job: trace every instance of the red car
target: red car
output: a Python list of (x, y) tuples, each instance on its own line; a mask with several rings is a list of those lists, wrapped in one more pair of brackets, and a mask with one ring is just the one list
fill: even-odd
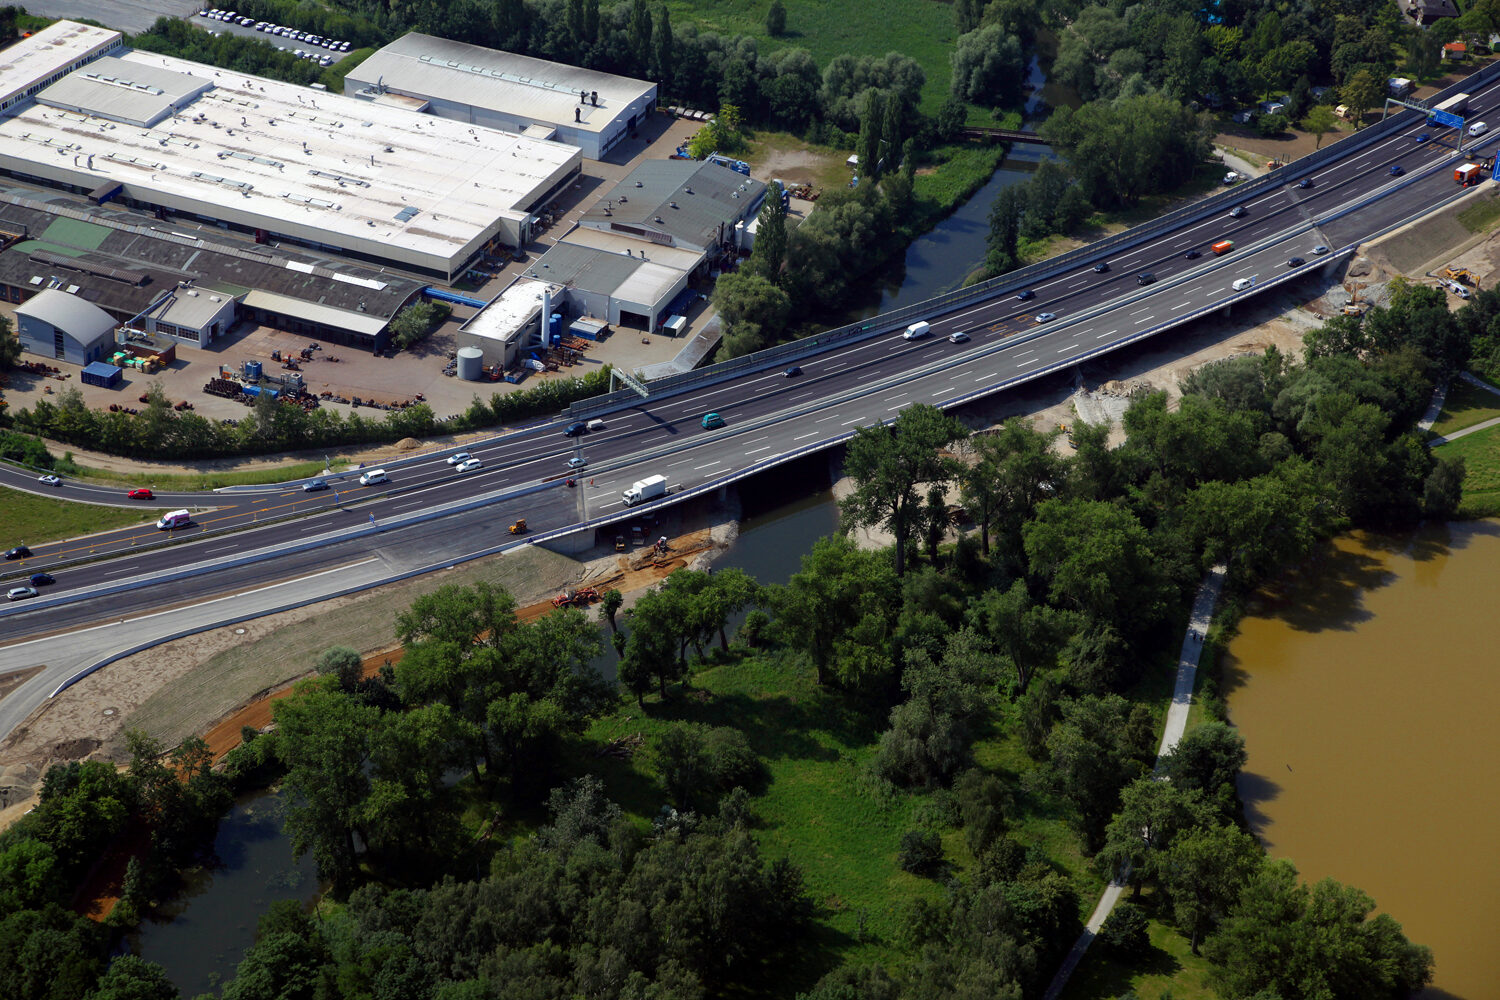
[(150, 500), (155, 498), (152, 490), (148, 488), (140, 488), (129, 491), (128, 498), (133, 499)]

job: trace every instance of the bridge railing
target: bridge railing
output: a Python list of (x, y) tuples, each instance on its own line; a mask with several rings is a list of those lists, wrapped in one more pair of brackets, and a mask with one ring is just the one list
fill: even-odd
[[(650, 381), (648, 385), (653, 394), (679, 391), (689, 387), (727, 380), (748, 371), (777, 368), (826, 351), (829, 347), (884, 335), (919, 319), (932, 318), (963, 306), (1017, 291), (1046, 278), (1100, 258), (1121, 247), (1131, 245), (1177, 227), (1188, 219), (1225, 210), (1249, 197), (1309, 173), (1329, 161), (1351, 155), (1420, 120), (1418, 112), (1406, 110), (1297, 160), (1293, 164), (1174, 210), (1151, 221), (1065, 253), (952, 292), (883, 313), (873, 319), (849, 325), (716, 364)], [(563, 414), (569, 420), (624, 407), (641, 398), (626, 389), (573, 403)], [(1500, 75), (1500, 62), (1494, 62), (1431, 98), (1439, 100), (1483, 86)]]

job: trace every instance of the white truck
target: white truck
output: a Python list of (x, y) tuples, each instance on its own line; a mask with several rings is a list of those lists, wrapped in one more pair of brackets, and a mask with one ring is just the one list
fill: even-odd
[(633, 483), (632, 487), (622, 492), (622, 497), (626, 506), (632, 507), (642, 502), (662, 496), (667, 492), (667, 478), (658, 474)]

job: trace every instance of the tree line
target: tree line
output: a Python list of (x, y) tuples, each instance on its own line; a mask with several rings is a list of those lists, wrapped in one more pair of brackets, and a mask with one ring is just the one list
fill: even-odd
[(218, 419), (175, 409), (159, 383), (151, 383), (138, 413), (90, 409), (77, 386), (67, 386), (52, 399), (40, 399), (31, 407), (14, 412), (0, 409), (0, 427), (110, 454), (167, 459), (186, 459), (260, 454), (395, 441), (407, 437), (421, 438), (487, 428), (545, 415), (550, 416), (574, 402), (608, 391), (609, 374), (607, 365), (582, 376), (546, 380), (527, 390), (492, 394), (487, 403), (476, 394), (467, 410), (441, 419), (426, 402), (385, 412), (381, 419), (369, 419), (356, 411), (345, 415), (326, 405), (310, 411), (262, 392), (240, 418)]

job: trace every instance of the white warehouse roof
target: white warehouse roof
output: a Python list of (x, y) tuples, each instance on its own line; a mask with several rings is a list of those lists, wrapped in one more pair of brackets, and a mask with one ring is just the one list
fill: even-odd
[(27, 38), (18, 40), (0, 51), (0, 106), (8, 107), (14, 99), (36, 84), (46, 85), (47, 79), (77, 62), (119, 45), (122, 39), (120, 32), (63, 20), (55, 22)]
[[(459, 104), (490, 108), (523, 118), (563, 125), (579, 131), (599, 132), (608, 127), (622, 110), (655, 92), (655, 85), (644, 81), (428, 35), (411, 32), (380, 49), (349, 73), (349, 80), (370, 87), (385, 86)], [(580, 104), (580, 93), (589, 93), (589, 104)], [(581, 121), (575, 122), (574, 109), (579, 110)], [(597, 92), (598, 107), (591, 102)]]
[[(93, 63), (39, 96), (76, 110), (37, 105), (0, 121), (0, 168), (90, 190), (118, 181), (138, 201), (432, 271), (452, 273), (507, 223), (512, 227), (582, 163), (577, 147), (532, 139), (145, 52), (130, 51), (97, 74)], [(186, 105), (149, 127), (121, 122), (151, 112), (180, 94)], [(0, 66), (0, 86), (13, 86)]]
[(86, 348), (111, 336), (117, 324), (111, 316), (99, 307), (78, 296), (58, 289), (49, 288), (43, 290), (15, 308), (18, 315), (34, 317), (57, 329), (65, 332)]

